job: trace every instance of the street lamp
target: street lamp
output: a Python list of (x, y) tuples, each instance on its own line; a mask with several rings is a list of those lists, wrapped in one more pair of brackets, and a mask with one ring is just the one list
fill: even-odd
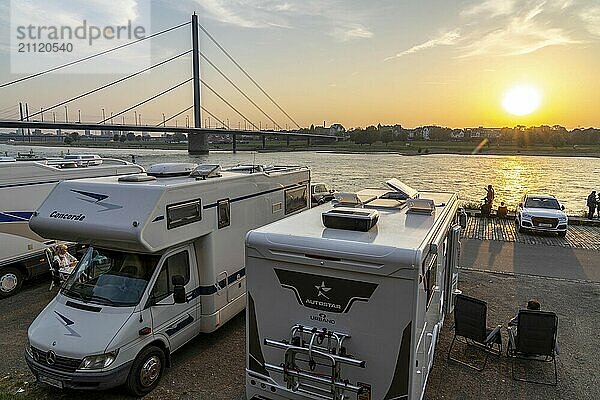
[(106, 121), (105, 114), (105, 110), (104, 108), (100, 109), (102, 110), (102, 118), (104, 125)]
[(44, 122), (44, 120), (43, 107), (40, 108), (41, 117), (41, 121)]
[(65, 107), (65, 119), (68, 124), (68, 108), (65, 104), (64, 109)]
[(138, 112), (134, 110), (134, 119), (136, 127), (138, 124), (137, 113)]
[(81, 111), (82, 110), (78, 109), (78, 122), (81, 123)]

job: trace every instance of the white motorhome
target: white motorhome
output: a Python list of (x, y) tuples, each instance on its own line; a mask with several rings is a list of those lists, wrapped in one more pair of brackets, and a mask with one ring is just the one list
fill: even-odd
[(125, 384), (130, 392), (137, 395), (148, 393), (157, 385), (171, 354), (199, 333), (214, 331), (246, 307), (244, 237), (249, 230), (310, 208), (310, 171), (303, 167), (241, 167), (221, 171), (216, 165), (162, 164), (150, 167), (147, 174), (62, 182), (52, 192), (30, 220), (30, 227), (40, 235), (89, 244), (89, 249), (56, 297), (38, 316), (28, 329), (27, 363), (38, 380), (61, 388), (102, 389)]
[(458, 277), (457, 269), (460, 226), (457, 222), (458, 195), (452, 193), (418, 192), (395, 179), (387, 182), (392, 190), (366, 189), (354, 194), (338, 193), (334, 202), (250, 232), (246, 238), (247, 298), (247, 323), (246, 397), (253, 400), (348, 400), (421, 399), (433, 361), (435, 346), (446, 313), (450, 312), (457, 289)]
[(44, 239), (30, 230), (28, 224), (29, 218), (59, 181), (91, 177), (114, 176), (144, 172), (142, 167), (125, 161), (113, 159), (103, 159), (96, 155), (72, 155), (67, 157), (84, 157), (86, 161), (79, 159), (56, 158), (33, 161), (20, 161), (7, 156), (0, 164), (0, 298), (10, 296), (18, 291), (24, 279), (31, 278), (48, 272), (49, 267), (43, 251), (48, 247), (57, 243), (53, 240)]

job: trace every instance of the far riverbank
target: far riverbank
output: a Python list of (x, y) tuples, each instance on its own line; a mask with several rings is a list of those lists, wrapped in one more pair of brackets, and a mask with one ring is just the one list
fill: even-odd
[[(420, 141), (406, 142), (394, 142), (387, 145), (380, 143), (369, 145), (360, 145), (349, 142), (340, 142), (336, 144), (328, 144), (312, 143), (308, 148), (306, 140), (300, 141), (291, 141), (289, 146), (282, 140), (267, 140), (263, 148), (261, 141), (237, 143), (237, 151), (277, 152), (314, 151), (347, 154), (381, 153), (409, 155), (446, 154), (456, 154), (467, 155), (471, 154), (504, 155), (553, 156), (586, 157), (600, 157), (600, 146), (588, 145), (555, 147), (549, 146), (535, 146), (521, 147), (514, 145), (487, 145), (480, 148), (468, 143)], [(149, 142), (132, 141), (128, 142), (111, 142), (88, 141), (81, 140), (75, 143), (69, 144), (58, 142), (14, 142), (9, 144), (28, 147), (47, 146), (64, 148), (70, 150), (80, 148), (169, 150), (187, 150), (187, 143)], [(211, 144), (210, 150), (232, 151), (232, 144)]]

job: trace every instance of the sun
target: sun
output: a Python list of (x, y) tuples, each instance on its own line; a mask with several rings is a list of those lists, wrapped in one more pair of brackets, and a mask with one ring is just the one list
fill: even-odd
[(528, 85), (519, 85), (511, 88), (505, 93), (502, 102), (503, 107), (508, 113), (519, 116), (522, 116), (530, 114), (538, 109), (541, 103), (542, 96), (539, 90), (535, 87)]

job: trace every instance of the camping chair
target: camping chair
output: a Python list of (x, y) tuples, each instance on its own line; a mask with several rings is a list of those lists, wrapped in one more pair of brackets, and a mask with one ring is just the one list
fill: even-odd
[[(460, 294), (456, 296), (455, 303), (454, 314), (455, 324), (454, 328), (455, 332), (448, 354), (448, 359), (452, 360), (479, 371), (484, 371), (490, 353), (500, 356), (502, 352), (501, 324), (492, 329), (488, 329), (486, 324), (487, 312), (487, 306), (486, 302)], [(467, 345), (478, 347), (486, 353), (484, 362), (481, 368), (456, 358), (452, 358), (451, 353), (457, 337), (462, 337)]]
[(53, 287), (62, 285), (62, 283), (68, 279), (69, 276), (70, 275), (64, 272), (61, 272), (58, 262), (54, 260), (54, 252), (50, 248), (46, 248), (44, 251), (49, 267), (51, 274), (51, 283), (48, 291), (52, 291)]
[[(558, 318), (554, 312), (526, 310), (520, 310), (518, 316), (517, 330), (509, 329), (509, 341), (507, 349), (507, 355), (512, 358), (512, 375), (514, 380), (553, 386), (557, 386), (557, 371), (556, 356), (558, 352), (557, 336)], [(532, 361), (553, 362), (554, 366), (554, 382), (547, 382), (531, 380), (516, 377), (515, 372), (515, 364), (517, 359)]]

